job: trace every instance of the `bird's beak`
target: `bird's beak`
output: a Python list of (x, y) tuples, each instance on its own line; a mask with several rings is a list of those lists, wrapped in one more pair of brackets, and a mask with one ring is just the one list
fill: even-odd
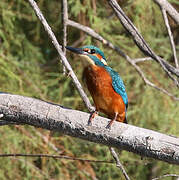
[(75, 48), (67, 46), (65, 48), (71, 51), (72, 52), (77, 53), (75, 54), (80, 54), (81, 55), (86, 53), (80, 48)]

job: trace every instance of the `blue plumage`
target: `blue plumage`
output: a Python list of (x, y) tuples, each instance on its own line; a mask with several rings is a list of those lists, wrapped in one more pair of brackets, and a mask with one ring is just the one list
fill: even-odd
[(119, 94), (120, 94), (123, 100), (126, 107), (126, 111), (127, 110), (128, 104), (128, 99), (124, 84), (121, 78), (118, 73), (114, 71), (111, 67), (107, 66), (103, 67), (110, 73), (112, 80), (112, 85), (115, 91)]

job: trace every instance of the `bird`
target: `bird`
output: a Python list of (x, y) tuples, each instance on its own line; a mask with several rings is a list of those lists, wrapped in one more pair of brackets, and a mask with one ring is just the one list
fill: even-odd
[(99, 112), (105, 113), (110, 120), (111, 118), (111, 120), (106, 127), (106, 128), (111, 129), (111, 126), (115, 120), (120, 122), (127, 123), (127, 117), (128, 99), (124, 83), (119, 74), (110, 67), (107, 63), (107, 59), (106, 59), (104, 54), (98, 47), (91, 45), (87, 45), (80, 48), (73, 48), (75, 47), (66, 46), (66, 49), (70, 51), (79, 55), (79, 58), (82, 62), (84, 70), (83, 71), (83, 78), (92, 97), (96, 109), (92, 113), (89, 119), (88, 124), (91, 125), (92, 121), (98, 113)]

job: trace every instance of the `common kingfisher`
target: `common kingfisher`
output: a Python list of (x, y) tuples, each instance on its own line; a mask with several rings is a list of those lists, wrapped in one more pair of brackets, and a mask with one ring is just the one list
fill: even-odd
[(102, 112), (108, 116), (108, 118), (112, 119), (106, 127), (106, 128), (110, 128), (112, 124), (115, 120), (121, 122), (127, 123), (126, 114), (128, 106), (128, 99), (124, 84), (121, 78), (117, 72), (107, 65), (107, 61), (105, 57), (103, 52), (98, 48), (94, 46), (90, 45), (88, 46), (84, 46), (81, 48), (65, 47), (69, 50), (79, 55), (81, 58), (83, 62), (84, 66), (83, 77), (87, 85), (87, 87), (93, 99), (96, 109), (91, 115), (88, 124), (91, 124), (92, 119), (99, 113), (97, 112)]

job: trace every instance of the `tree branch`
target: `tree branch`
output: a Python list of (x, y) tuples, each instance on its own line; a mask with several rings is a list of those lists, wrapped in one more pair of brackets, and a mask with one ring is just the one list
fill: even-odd
[(153, 59), (150, 57), (146, 57), (142, 58), (139, 58), (133, 59), (133, 61), (135, 64), (140, 62), (147, 61), (151, 61)]
[(100, 117), (96, 117), (94, 121), (92, 127), (87, 125), (89, 114), (82, 112), (65, 108), (61, 106), (35, 99), (21, 96), (17, 95), (6, 94), (0, 93), (0, 114), (4, 115), (3, 119), (13, 122), (28, 124), (33, 126), (55, 131), (58, 131), (71, 136), (102, 144), (120, 149), (123, 149), (144, 156), (149, 157), (174, 164), (179, 164), (179, 138), (162, 134), (154, 131), (136, 127), (131, 125), (123, 124), (125, 123), (114, 122), (111, 131), (105, 128), (109, 120), (105, 118)]
[(116, 167), (120, 168), (120, 169), (122, 172), (126, 180), (130, 180), (130, 179), (124, 168), (119, 159), (114, 149), (115, 148), (109, 147), (109, 149), (112, 155), (116, 162)]
[[(68, 15), (68, 11), (67, 0), (61, 0), (62, 12), (62, 18), (63, 32), (63, 43), (62, 47), (64, 54), (65, 56), (66, 54), (66, 48), (65, 48), (67, 44), (67, 25)], [(63, 67), (63, 72), (65, 75), (66, 71), (66, 70), (64, 66)]]
[(121, 8), (116, 1), (117, 0), (108, 0), (109, 4), (113, 9), (119, 19), (121, 23), (124, 27), (132, 36), (134, 41), (141, 51), (148, 56), (152, 57), (155, 60), (161, 65), (164, 70), (168, 75), (174, 82), (178, 87), (179, 85), (177, 79), (176, 79), (171, 75), (173, 74), (179, 77), (179, 70), (174, 67), (160, 57), (155, 54), (145, 41), (137, 29), (130, 20), (125, 14)]
[(91, 104), (80, 83), (73, 71), (71, 67), (62, 50), (62, 48), (59, 44), (55, 36), (43, 15), (37, 5), (35, 1), (33, 0), (28, 0), (35, 12), (37, 16), (43, 25), (45, 30), (48, 34), (48, 35), (52, 41), (52, 42), (56, 49), (61, 59), (63, 64), (66, 68), (74, 83), (77, 89), (85, 104), (89, 111), (94, 111), (94, 107)]

